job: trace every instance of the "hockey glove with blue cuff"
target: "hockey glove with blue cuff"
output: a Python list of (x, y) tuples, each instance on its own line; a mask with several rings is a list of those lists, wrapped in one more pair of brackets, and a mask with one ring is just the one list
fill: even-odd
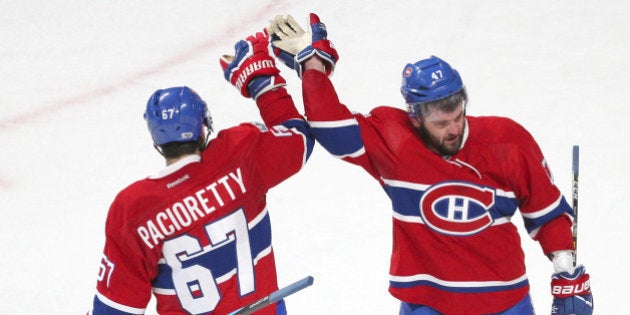
[(567, 271), (557, 272), (552, 275), (551, 288), (553, 297), (552, 310), (551, 314), (566, 315), (574, 314), (579, 315), (591, 315), (593, 312), (593, 299), (590, 287), (590, 276), (586, 272), (583, 266), (579, 264), (571, 273), (571, 270)]
[(220, 63), (223, 70), (225, 79), (237, 88), (244, 97), (250, 97), (255, 100), (261, 95), (267, 91), (286, 85), (286, 81), (279, 75), (280, 71), (276, 66), (274, 58), (270, 55), (271, 49), (269, 41), (269, 37), (266, 33), (260, 32), (239, 41), (235, 45), (235, 56), (223, 55), (220, 59)]
[(267, 29), (271, 35), (273, 51), (280, 60), (290, 68), (296, 70), (299, 77), (302, 77), (303, 67), (303, 62), (315, 55), (322, 59), (326, 65), (326, 73), (328, 76), (332, 75), (335, 65), (339, 58), (337, 51), (332, 44), (327, 38), (327, 32), (325, 24), (321, 22), (318, 16), (310, 12), (309, 19), (310, 32), (305, 32), (295, 20), (290, 15), (286, 16), (276, 16)]

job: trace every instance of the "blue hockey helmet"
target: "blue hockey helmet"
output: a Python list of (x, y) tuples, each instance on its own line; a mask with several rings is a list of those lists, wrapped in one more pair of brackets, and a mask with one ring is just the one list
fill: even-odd
[(430, 58), (419, 61), (413, 64), (410, 63), (405, 66), (402, 75), (401, 92), (407, 104), (415, 104), (429, 102), (445, 98), (458, 92), (464, 89), (463, 83), (459, 73), (443, 60), (435, 56), (431, 56)]
[(202, 135), (202, 131), (204, 127), (208, 129), (208, 136), (212, 131), (212, 118), (206, 104), (196, 92), (188, 87), (184, 86), (157, 90), (150, 97), (147, 103), (144, 117), (147, 123), (149, 131), (156, 147), (171, 142), (179, 142), (198, 141)]

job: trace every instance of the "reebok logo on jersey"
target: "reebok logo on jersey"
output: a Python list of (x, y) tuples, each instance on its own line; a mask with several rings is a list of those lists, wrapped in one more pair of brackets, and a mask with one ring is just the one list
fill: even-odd
[(190, 178), (190, 176), (189, 174), (185, 174), (185, 175), (179, 178), (172, 182), (167, 184), (167, 188), (169, 189), (178, 185), (182, 183)]
[(168, 207), (158, 212), (149, 220), (138, 226), (136, 230), (140, 238), (147, 247), (152, 249), (167, 237), (189, 226), (204, 217), (240, 197), (247, 192), (247, 188), (245, 187), (244, 178), (240, 168), (226, 174), (202, 189), (176, 200)]

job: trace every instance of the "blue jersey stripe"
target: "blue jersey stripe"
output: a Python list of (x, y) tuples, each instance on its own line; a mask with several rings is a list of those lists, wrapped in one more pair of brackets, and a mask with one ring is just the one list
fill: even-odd
[(479, 293), (496, 292), (520, 288), (529, 285), (528, 279), (524, 276), (514, 281), (498, 281), (476, 282), (449, 282), (441, 281), (438, 279), (433, 279), (429, 277), (422, 279), (407, 281), (400, 281), (390, 280), (390, 286), (397, 288), (406, 288), (420, 286), (428, 286), (445, 291), (461, 293)]
[(360, 129), (357, 124), (329, 128), (327, 127), (317, 127), (314, 123), (311, 126), (311, 131), (319, 143), (330, 153), (337, 156), (341, 156), (352, 155), (356, 152), (363, 150), (363, 143), (361, 139)]
[[(385, 190), (392, 202), (393, 211), (402, 216), (416, 216), (420, 219), (420, 202), (426, 190), (416, 190), (419, 188), (401, 187), (391, 186), (386, 180)], [(495, 192), (494, 203), (488, 210), (490, 213), (492, 218), (496, 220), (505, 217), (512, 217), (518, 208), (517, 200), (508, 194), (502, 195)], [(422, 187), (422, 185), (417, 185), (418, 187)], [(426, 186), (426, 188), (430, 188), (430, 186)]]
[[(233, 241), (229, 243), (182, 262), (182, 268), (186, 268), (195, 265), (199, 265), (203, 266), (211, 271), (215, 279), (223, 276), (231, 272), (237, 268), (236, 246), (236, 242)], [(269, 214), (267, 212), (262, 219), (254, 226), (249, 231), (250, 244), (252, 257), (256, 257), (271, 246), (271, 227)], [(174, 289), (174, 285), (172, 279), (172, 268), (165, 263), (158, 263), (158, 275), (152, 284), (153, 288), (164, 289)]]

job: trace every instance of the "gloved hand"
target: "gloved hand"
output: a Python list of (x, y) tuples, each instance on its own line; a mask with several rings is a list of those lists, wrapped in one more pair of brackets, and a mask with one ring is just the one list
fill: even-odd
[(305, 32), (295, 20), (290, 15), (286, 16), (277, 16), (267, 28), (272, 38), (272, 45), (274, 54), (288, 67), (297, 71), (299, 77), (302, 77), (303, 67), (303, 62), (315, 54), (322, 59), (326, 65), (326, 74), (330, 76), (333, 73), (335, 65), (339, 58), (337, 51), (332, 44), (327, 38), (327, 31), (324, 23), (320, 22), (319, 17), (312, 12), (309, 16), (310, 32)]
[(593, 299), (590, 287), (590, 276), (586, 272), (584, 266), (580, 265), (574, 269), (572, 273), (568, 271), (554, 273), (552, 276), (551, 287), (552, 294), (554, 297), (552, 305), (552, 310), (551, 314), (568, 315), (572, 314), (581, 315), (591, 315), (593, 312)]
[(274, 58), (270, 54), (271, 49), (268, 34), (260, 32), (239, 41), (235, 45), (235, 55), (223, 55), (220, 59), (220, 63), (223, 70), (225, 79), (237, 88), (244, 97), (250, 97), (256, 99), (265, 92), (281, 86), (286, 86), (286, 81), (279, 75), (280, 71), (276, 67)]

